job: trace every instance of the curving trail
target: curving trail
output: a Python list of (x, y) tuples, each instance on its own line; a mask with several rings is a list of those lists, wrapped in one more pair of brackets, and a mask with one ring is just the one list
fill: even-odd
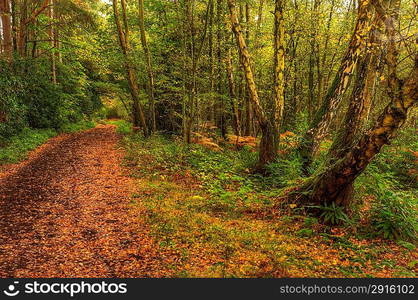
[(116, 148), (118, 137), (112, 125), (99, 125), (98, 127), (82, 132), (58, 136), (33, 152), (27, 161), (0, 172), (0, 277), (158, 277), (162, 276), (160, 267), (162, 263), (155, 244), (148, 235), (146, 227), (137, 215), (130, 210), (130, 198), (134, 185), (132, 179), (128, 177), (120, 165), (123, 153)]

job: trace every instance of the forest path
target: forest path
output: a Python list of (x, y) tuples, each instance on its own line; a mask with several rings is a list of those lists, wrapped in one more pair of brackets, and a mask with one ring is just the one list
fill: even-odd
[(160, 259), (157, 254), (152, 239), (148, 236), (146, 228), (138, 216), (130, 212), (130, 198), (134, 184), (120, 164), (124, 153), (116, 147), (118, 138), (113, 125), (99, 125), (98, 127), (82, 132), (58, 136), (33, 152), (27, 161), (0, 172), (0, 277), (141, 277), (158, 276)]

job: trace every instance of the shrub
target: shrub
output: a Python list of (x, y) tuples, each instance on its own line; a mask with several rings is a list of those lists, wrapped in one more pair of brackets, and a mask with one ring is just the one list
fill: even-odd
[(388, 190), (385, 192), (380, 194), (372, 204), (372, 208), (370, 212), (371, 224), (375, 234), (390, 239), (411, 239), (413, 240), (417, 238), (418, 228), (417, 212), (416, 203), (414, 204), (413, 200), (407, 193), (395, 192)]
[(344, 211), (344, 207), (336, 205), (334, 201), (330, 204), (325, 204), (321, 206), (310, 206), (308, 207), (316, 208), (320, 210), (320, 214), (319, 216), (324, 222), (325, 223), (333, 225), (338, 225), (346, 223), (350, 223), (350, 219), (349, 218)]

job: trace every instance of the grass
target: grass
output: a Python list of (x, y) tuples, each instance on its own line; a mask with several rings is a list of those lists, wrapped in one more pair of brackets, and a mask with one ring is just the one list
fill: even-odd
[(108, 124), (115, 125), (117, 129), (116, 130), (118, 134), (127, 134), (132, 133), (132, 124), (122, 119), (115, 119), (111, 120), (106, 120), (105, 123)]
[(71, 133), (91, 128), (95, 126), (95, 123), (90, 121), (84, 121), (79, 123), (67, 124), (59, 131), (52, 129), (37, 129), (25, 128), (17, 135), (13, 136), (6, 140), (3, 147), (0, 147), (0, 165), (3, 164), (17, 163), (27, 158), (28, 153), (32, 150), (45, 143), (46, 141), (60, 133)]
[[(167, 266), (175, 277), (368, 277), (415, 276), (415, 264), (417, 256), (412, 245), (392, 242), (378, 238), (365, 238), (351, 225), (331, 227), (323, 225), (315, 218), (306, 214), (302, 208), (286, 202), (283, 196), (290, 184), (296, 184), (301, 180), (296, 172), (278, 172), (267, 178), (249, 174), (249, 168), (255, 163), (256, 153), (247, 150), (214, 152), (197, 145), (184, 145), (179, 139), (156, 135), (144, 140), (140, 135), (128, 134), (123, 138), (122, 144), (126, 150), (126, 163), (137, 182), (137, 190), (132, 196), (132, 210), (141, 218), (145, 218), (161, 249), (170, 251), (178, 256), (177, 263)], [(290, 156), (285, 160), (277, 162), (277, 166), (290, 171), (298, 162)]]

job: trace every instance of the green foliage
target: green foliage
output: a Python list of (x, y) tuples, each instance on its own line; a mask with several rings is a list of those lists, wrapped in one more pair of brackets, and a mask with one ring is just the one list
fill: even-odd
[(112, 121), (107, 121), (108, 124), (111, 124), (116, 126), (116, 131), (118, 134), (127, 135), (131, 133), (132, 133), (132, 124), (124, 120), (110, 120)]
[(344, 211), (344, 207), (342, 206), (336, 205), (334, 201), (330, 204), (326, 204), (319, 206), (310, 206), (308, 207), (316, 208), (320, 210), (320, 217), (325, 223), (333, 225), (337, 225), (346, 223), (350, 223), (350, 219)]
[(45, 142), (50, 138), (56, 135), (58, 133), (52, 129), (33, 129), (25, 128), (17, 135), (12, 137), (8, 142), (7, 146), (0, 148), (0, 164), (11, 163), (15, 163), (26, 157), (28, 152), (33, 149), (37, 147)]
[(22, 82), (20, 77), (11, 72), (8, 65), (0, 60), (0, 136), (0, 146), (5, 138), (17, 133), (27, 124), (26, 115), (27, 107), (22, 103), (21, 99), (24, 88), (24, 83)]
[(303, 237), (309, 237), (313, 235), (314, 233), (314, 231), (312, 229), (308, 228), (303, 228), (296, 232), (297, 235)]
[(81, 122), (65, 125), (58, 131), (54, 129), (37, 129), (25, 128), (21, 130), (19, 134), (13, 136), (7, 139), (3, 140), (4, 145), (0, 149), (0, 164), (12, 163), (16, 163), (26, 158), (28, 153), (32, 150), (46, 142), (50, 138), (55, 136), (61, 132), (68, 133), (75, 132), (95, 127), (95, 123), (91, 121), (81, 121)]
[(374, 230), (374, 234), (390, 239), (416, 239), (418, 231), (417, 208), (413, 203), (413, 199), (410, 199), (408, 194), (400, 192), (395, 193), (387, 189), (386, 191), (379, 194), (376, 200), (372, 203), (371, 216), (371, 224)]
[(51, 82), (49, 61), (40, 59), (36, 60), (26, 59), (28, 60), (17, 60), (11, 65), (2, 62), (0, 76), (0, 107), (2, 114), (0, 118), (0, 142), (4, 142), (13, 135), (18, 133), (26, 127), (37, 128), (52, 128), (59, 131), (71, 127), (71, 124), (81, 122), (91, 117), (101, 106), (98, 95), (91, 87), (90, 82), (85, 74), (86, 70), (79, 64), (75, 63), (64, 66), (60, 65), (58, 72), (59, 76), (57, 85)]
[(400, 240), (396, 242), (398, 243), (397, 244), (402, 246), (407, 249), (412, 251), (416, 249), (416, 246), (413, 244), (412, 243)]
[(96, 126), (96, 123), (92, 121), (82, 121), (80, 122), (74, 123), (70, 123), (63, 125), (60, 131), (62, 132), (69, 133), (75, 132), (88, 129), (93, 128)]
[(293, 153), (288, 156), (283, 158), (283, 157), (279, 158), (276, 162), (272, 163), (267, 166), (267, 169), (270, 175), (266, 180), (273, 186), (281, 187), (288, 186), (292, 184), (301, 179), (302, 175), (302, 164), (299, 155), (295, 153)]
[(391, 146), (384, 148), (377, 158), (374, 163), (381, 173), (392, 174), (396, 182), (397, 182), (407, 189), (418, 189), (418, 158), (413, 153), (418, 151), (418, 136), (415, 128), (405, 128), (399, 132), (398, 136), (393, 142)]

